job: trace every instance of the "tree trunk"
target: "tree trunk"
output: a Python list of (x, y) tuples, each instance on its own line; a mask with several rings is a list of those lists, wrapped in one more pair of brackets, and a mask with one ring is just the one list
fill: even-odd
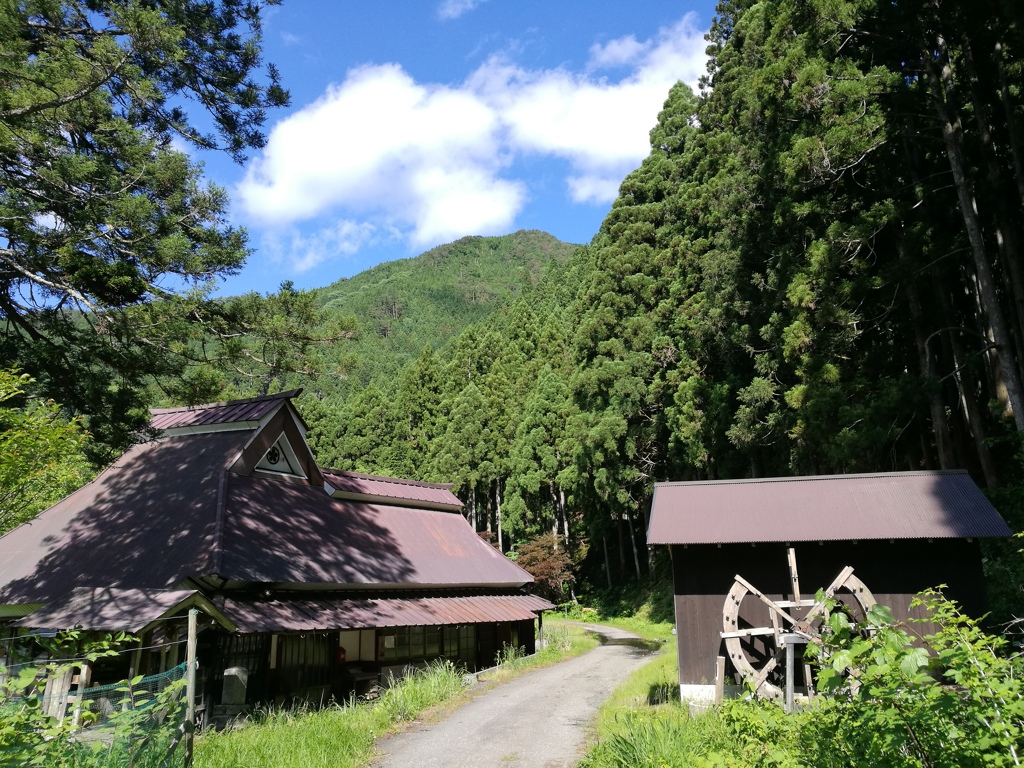
[(1019, 375), (1024, 376), (1021, 366), (1024, 361), (1024, 276), (1022, 272), (1018, 231), (1013, 225), (1013, 219), (1019, 217), (1019, 209), (1016, 217), (1007, 208), (1005, 196), (1001, 192), (1004, 188), (998, 155), (998, 149), (994, 144), (990, 119), (987, 107), (981, 98), (978, 77), (969, 40), (965, 35), (963, 39), (963, 55), (968, 78), (971, 100), (981, 143), (988, 184), (992, 192), (995, 211), (995, 235), (1003, 266), (1003, 275), (1010, 301), (1011, 316), (1009, 322), (1012, 335), (1016, 342), (1015, 347)]
[(566, 548), (568, 551), (570, 542), (569, 534), (569, 530), (564, 489), (560, 485), (558, 488), (558, 505), (563, 527), (563, 534)]
[(630, 541), (632, 545), (633, 557), (635, 566), (637, 581), (639, 582), (642, 578), (640, 562), (635, 532), (632, 520), (632, 515), (627, 512), (626, 517), (628, 525)]
[(938, 34), (936, 44), (942, 59), (941, 71), (936, 73), (936, 66), (927, 47), (924, 51), (925, 69), (942, 130), (942, 134), (958, 197), (959, 205), (970, 244), (983, 305), (988, 317), (997, 351), (1000, 370), (1006, 383), (1008, 400), (1017, 432), (1024, 432), (1024, 395), (1016, 362), (1013, 358), (1013, 348), (987, 256), (977, 210), (977, 202), (966, 173), (961, 123), (955, 112), (955, 106), (947, 102), (947, 95), (955, 92), (945, 39)]
[[(932, 364), (932, 355), (929, 348), (929, 340), (925, 333), (924, 315), (916, 282), (912, 279), (907, 285), (908, 301), (912, 317), (921, 375), (929, 385), (935, 387), (929, 398), (929, 404), (932, 430), (935, 440), (936, 451), (940, 469), (955, 469), (956, 463), (953, 452), (941, 389), (938, 385)], [(901, 258), (905, 258), (902, 241), (899, 246)]]
[(552, 530), (551, 528), (554, 544), (554, 550), (557, 551), (559, 542), (558, 529), (558, 521), (559, 517), (557, 496), (555, 490), (554, 483), (549, 483), (549, 491), (552, 502)]
[(602, 538), (604, 554), (604, 562), (608, 589), (611, 590), (612, 586), (612, 579), (610, 571), (610, 562), (607, 535), (603, 533)]
[(503, 539), (502, 516), (502, 512), (501, 508), (502, 504), (502, 499), (501, 482), (499, 478), (496, 482), (496, 489), (495, 487), (496, 500), (497, 531), (499, 551), (504, 552)]
[(619, 565), (619, 574), (621, 579), (625, 580), (627, 571), (626, 566), (625, 543), (625, 536), (621, 513), (616, 513), (616, 526), (618, 535)]
[[(995, 467), (986, 439), (982, 412), (970, 382), (964, 380), (964, 370), (967, 364), (967, 357), (955, 330), (950, 331), (947, 338), (953, 362), (953, 377), (964, 412), (964, 419), (974, 441), (975, 451), (988, 487), (992, 489), (998, 487), (998, 478)], [(950, 318), (955, 318), (948, 295), (938, 286), (939, 303), (944, 316)]]
[(1020, 205), (1024, 209), (1024, 152), (1021, 148), (1019, 138), (1016, 132), (1013, 106), (1006, 73), (1002, 45), (998, 40), (995, 45), (995, 55), (997, 63), (1000, 83), (1000, 95), (1005, 114), (1006, 124), (1014, 170), (1014, 174)]

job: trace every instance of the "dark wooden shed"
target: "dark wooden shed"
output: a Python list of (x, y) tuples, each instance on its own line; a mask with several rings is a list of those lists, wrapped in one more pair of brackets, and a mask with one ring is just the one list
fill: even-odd
[[(808, 612), (816, 591), (838, 583), (848, 567), (852, 575), (835, 594), (857, 612), (872, 603), (890, 606), (898, 620), (911, 617), (910, 601), (919, 591), (940, 585), (972, 616), (985, 613), (985, 602), (979, 538), (1010, 536), (1010, 529), (965, 471), (949, 471), (779, 478), (715, 482), (659, 483), (654, 490), (648, 544), (668, 546), (672, 561), (680, 683), (683, 697), (708, 698), (714, 697), (718, 657), (725, 658), (724, 683), (740, 684), (744, 664), (763, 669), (778, 650), (768, 635), (781, 616), (756, 595), (757, 590), (790, 613)], [(742, 658), (736, 663), (736, 645), (726, 648), (729, 634), (742, 636)], [(795, 594), (789, 553), (795, 558), (799, 595)], [(729, 600), (735, 601), (732, 626), (723, 612)]]

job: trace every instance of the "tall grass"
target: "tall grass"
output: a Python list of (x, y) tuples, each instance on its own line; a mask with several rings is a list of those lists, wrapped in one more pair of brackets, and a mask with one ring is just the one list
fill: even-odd
[(498, 666), (479, 675), (481, 681), (489, 683), (502, 683), (530, 670), (548, 666), (588, 652), (599, 645), (598, 639), (580, 627), (571, 625), (556, 620), (544, 623), (544, 647), (532, 655), (525, 655), (522, 650), (506, 646), (500, 653)]
[(197, 741), (195, 764), (198, 768), (304, 768), (308, 766), (331, 766), (335, 768), (347, 768), (365, 765), (371, 757), (375, 740), (401, 721), (411, 719), (424, 709), (452, 698), (463, 689), (462, 673), (450, 661), (433, 662), (425, 671), (413, 673), (389, 688), (372, 704), (345, 704), (331, 706), (321, 710), (273, 711), (264, 713), (237, 730), (203, 734)]
[(733, 738), (726, 723), (715, 711), (693, 717), (682, 707), (677, 704), (642, 710), (625, 709), (615, 716), (615, 728), (592, 748), (581, 763), (581, 768), (650, 768), (681, 767), (705, 764), (704, 759), (720, 750), (727, 749)]

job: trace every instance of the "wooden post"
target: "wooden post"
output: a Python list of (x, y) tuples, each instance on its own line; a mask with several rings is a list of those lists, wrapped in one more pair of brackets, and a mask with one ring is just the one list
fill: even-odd
[(725, 657), (718, 655), (716, 662), (715, 698), (715, 705), (722, 704), (724, 697)]
[(196, 687), (196, 660), (197, 620), (198, 612), (195, 608), (189, 610), (188, 619), (188, 629), (186, 653), (186, 718), (184, 723), (185, 745), (185, 768), (191, 768), (193, 761)]
[(785, 692), (785, 712), (790, 715), (794, 710), (794, 675), (795, 653), (795, 645), (793, 636), (787, 636), (785, 645), (786, 651)]
[(83, 708), (83, 695), (89, 687), (91, 683), (92, 663), (86, 660), (81, 666), (78, 680), (72, 725), (75, 729), (81, 725)]

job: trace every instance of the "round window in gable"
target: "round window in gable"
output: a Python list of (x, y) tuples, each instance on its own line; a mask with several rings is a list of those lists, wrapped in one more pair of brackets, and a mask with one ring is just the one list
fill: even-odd
[(275, 465), (279, 463), (281, 456), (280, 450), (277, 445), (274, 445), (269, 451), (267, 455), (267, 461), (271, 464)]

